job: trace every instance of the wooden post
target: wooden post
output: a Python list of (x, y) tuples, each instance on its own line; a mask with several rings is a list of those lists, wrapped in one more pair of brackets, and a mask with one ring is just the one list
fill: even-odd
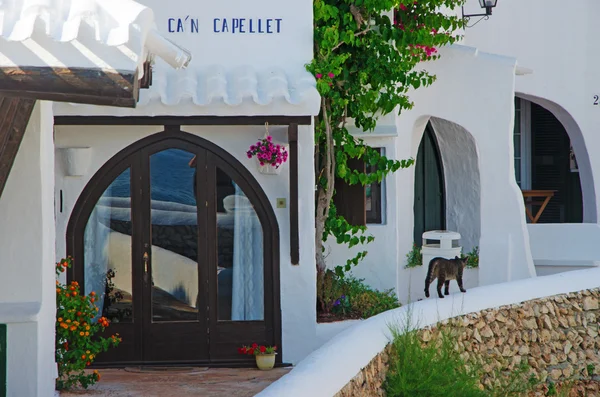
[(31, 99), (12, 98), (0, 97), (0, 198), (3, 190), (9, 176), (22, 140), (33, 110), (36, 100)]
[(289, 211), (290, 217), (290, 239), (291, 261), (292, 265), (299, 265), (299, 236), (298, 191), (298, 185), (299, 181), (298, 174), (298, 124), (293, 123), (288, 126), (289, 156), (289, 175), (290, 197)]

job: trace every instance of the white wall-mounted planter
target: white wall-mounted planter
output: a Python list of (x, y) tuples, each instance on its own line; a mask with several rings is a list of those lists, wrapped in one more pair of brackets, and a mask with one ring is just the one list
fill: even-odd
[(269, 164), (260, 165), (260, 164), (257, 160), (257, 164), (258, 170), (261, 174), (272, 175), (278, 175), (281, 173), (282, 165), (281, 165), (277, 168)]
[(60, 148), (64, 162), (66, 176), (82, 176), (86, 174), (91, 163), (91, 159), (92, 149), (89, 147), (73, 147), (69, 148)]

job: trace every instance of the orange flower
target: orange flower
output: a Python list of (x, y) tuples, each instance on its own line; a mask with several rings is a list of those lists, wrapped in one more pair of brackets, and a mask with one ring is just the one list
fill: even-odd
[(78, 334), (80, 334), (80, 336), (84, 336), (84, 332), (82, 331)]
[(85, 336), (89, 336), (89, 332), (85, 332)]
[(82, 359), (86, 359), (86, 355), (85, 354), (81, 356)]
[(90, 300), (92, 303), (95, 302), (95, 298), (92, 297)]
[(93, 290), (90, 294), (91, 296), (95, 296), (96, 294)]
[(73, 294), (71, 295), (76, 296), (77, 295), (77, 291), (75, 291), (71, 293)]
[(89, 361), (88, 360), (86, 364), (87, 366), (91, 365), (91, 362)]
[(88, 331), (90, 330), (90, 326), (89, 325), (84, 328)]
[(71, 326), (70, 330), (72, 331), (76, 330), (77, 327), (75, 326)]
[(67, 319), (66, 322), (69, 323), (72, 321), (69, 319)]
[(63, 320), (62, 317), (59, 317), (57, 321), (60, 322), (64, 321)]
[(56, 292), (59, 293), (61, 292), (61, 289), (60, 288), (56, 288)]

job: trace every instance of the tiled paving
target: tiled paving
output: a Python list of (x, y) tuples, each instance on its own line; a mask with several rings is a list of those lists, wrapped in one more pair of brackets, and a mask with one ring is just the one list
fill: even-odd
[(278, 368), (268, 371), (261, 371), (257, 369), (203, 368), (185, 368), (145, 371), (141, 371), (135, 367), (130, 369), (107, 369), (99, 370), (102, 379), (87, 390), (64, 392), (59, 393), (61, 397), (99, 396), (122, 397), (177, 397), (192, 396), (215, 397), (251, 397), (262, 390), (288, 372), (291, 368)]

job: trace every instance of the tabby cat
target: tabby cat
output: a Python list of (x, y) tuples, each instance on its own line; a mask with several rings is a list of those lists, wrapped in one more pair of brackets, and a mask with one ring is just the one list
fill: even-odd
[(465, 293), (466, 291), (463, 287), (463, 280), (462, 278), (464, 269), (468, 261), (469, 257), (461, 258), (457, 256), (453, 259), (447, 259), (439, 257), (434, 258), (430, 261), (427, 275), (425, 281), (425, 295), (427, 298), (430, 296), (429, 287), (432, 281), (437, 277), (437, 291), (440, 298), (445, 298), (442, 294), (442, 287), (445, 283), (445, 295), (449, 295), (449, 288), (450, 280), (456, 280), (461, 292)]

